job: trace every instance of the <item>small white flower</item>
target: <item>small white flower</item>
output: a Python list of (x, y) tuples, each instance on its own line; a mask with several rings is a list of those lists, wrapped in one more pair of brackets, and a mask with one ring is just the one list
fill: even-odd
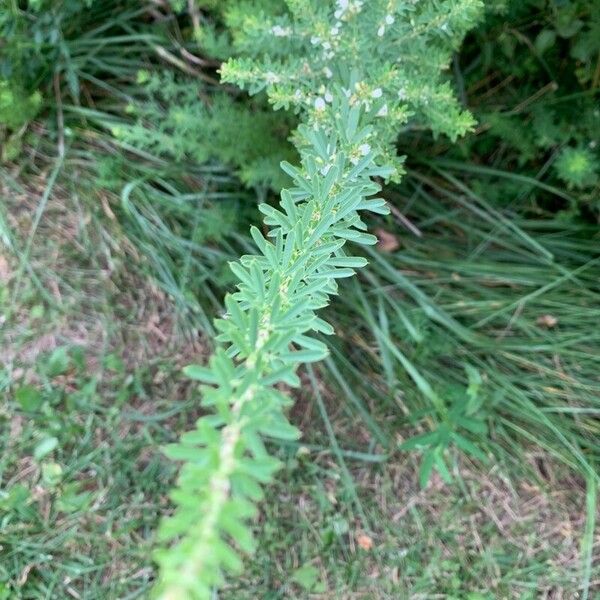
[(322, 167), (320, 171), (323, 176), (326, 176), (330, 170), (331, 166), (327, 164), (323, 167)]
[(285, 37), (291, 34), (291, 29), (289, 28), (285, 28), (279, 25), (274, 25), (271, 30), (273, 34), (277, 37)]
[(395, 21), (395, 19), (393, 15), (389, 14), (385, 16), (385, 23), (388, 25), (392, 25)]
[(404, 100), (408, 97), (405, 89), (404, 88), (400, 88), (398, 92), (398, 97), (400, 100)]
[(350, 157), (350, 161), (353, 165), (357, 165), (359, 161), (358, 157), (354, 156), (352, 156)]
[(326, 50), (327, 50), (331, 49), (331, 45), (328, 41), (324, 41), (322, 44), (323, 48)]
[(314, 105), (316, 110), (321, 111), (325, 109), (326, 105), (326, 103), (324, 99), (318, 96), (315, 100)]
[(328, 79), (332, 78), (333, 74), (333, 73), (329, 67), (325, 67), (323, 70), (323, 71), (325, 75)]
[(385, 26), (383, 25), (381, 25), (378, 30), (377, 34), (379, 37), (383, 37), (385, 33)]
[(279, 81), (279, 77), (274, 72), (270, 71), (265, 74), (265, 78), (268, 83), (275, 83)]
[(388, 108), (387, 104), (384, 104), (379, 110), (377, 113), (377, 116), (380, 117), (384, 117), (388, 115)]
[(382, 97), (383, 92), (381, 88), (377, 88), (372, 92), (371, 96), (374, 98), (378, 98)]
[(347, 11), (349, 3), (349, 0), (338, 0), (337, 2), (338, 8), (335, 12), (334, 15), (336, 19), (340, 19), (344, 14)]
[(371, 150), (371, 146), (367, 143), (366, 143), (359, 145), (359, 150), (362, 156), (365, 156), (369, 154)]
[(300, 89), (296, 89), (294, 95), (295, 99), (300, 100), (302, 97), (302, 93)]
[(339, 34), (339, 28), (337, 27), (332, 27), (330, 31), (331, 35), (336, 36)]
[(310, 41), (312, 45), (316, 45), (319, 44), (320, 40), (321, 39), (316, 36), (312, 36)]
[(331, 103), (333, 100), (333, 95), (328, 91), (327, 90), (324, 97), (326, 102)]

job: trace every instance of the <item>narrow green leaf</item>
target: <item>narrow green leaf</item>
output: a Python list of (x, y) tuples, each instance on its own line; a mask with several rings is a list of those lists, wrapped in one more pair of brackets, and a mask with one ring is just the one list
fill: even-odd
[(210, 368), (198, 365), (186, 365), (182, 370), (185, 376), (191, 379), (205, 383), (210, 384), (218, 384), (219, 382), (218, 378), (214, 372)]
[(419, 470), (419, 483), (422, 489), (426, 488), (432, 473), (435, 455), (435, 450), (429, 450), (428, 452), (424, 453)]

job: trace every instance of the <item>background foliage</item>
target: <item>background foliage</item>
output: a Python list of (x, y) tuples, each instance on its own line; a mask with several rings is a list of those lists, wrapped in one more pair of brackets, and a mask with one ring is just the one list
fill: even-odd
[[(337, 302), (324, 315), (340, 335), (325, 338), (331, 357), (301, 376), (303, 390), (290, 417), (306, 437), (268, 447), (284, 463), (284, 482), (262, 506), (267, 516), (253, 522), (259, 552), (244, 579), (223, 591), (223, 597), (296, 597), (354, 593), (379, 597), (524, 597), (555, 593), (593, 595), (595, 586), (594, 525), (598, 451), (598, 210), (599, 68), (598, 1), (533, 0), (490, 4), (484, 20), (453, 56), (447, 86), (475, 116), (474, 132), (455, 142), (426, 132), (417, 118), (400, 127), (396, 150), (407, 157), (403, 182), (384, 188), (393, 214), (368, 218), (380, 244), (364, 253), (370, 264), (355, 282), (342, 282)], [(0, 8), (0, 138), (2, 145), (1, 284), (3, 352), (0, 385), (7, 396), (2, 474), (2, 593), (7, 597), (116, 597), (144, 595), (154, 577), (147, 558), (175, 469), (157, 450), (198, 418), (197, 394), (176, 376), (183, 364), (203, 361), (214, 333), (211, 322), (233, 280), (226, 262), (252, 250), (248, 224), (258, 222), (257, 202), (271, 201), (287, 179), (278, 171), (278, 160), (294, 156), (288, 136), (298, 123), (293, 110), (273, 112), (263, 94), (249, 99), (231, 86), (218, 85), (220, 61), (247, 55), (265, 32), (276, 58), (287, 19), (278, 2), (147, 3), (98, 0), (91, 2), (11, 2)], [(284, 68), (292, 69), (296, 49), (286, 50)], [(438, 474), (430, 472), (437, 455), (447, 465)], [(483, 542), (467, 535), (475, 519)], [(397, 133), (391, 128), (384, 138), (389, 149)], [(430, 118), (414, 103), (415, 117)], [(285, 101), (285, 88), (270, 98)], [(465, 520), (458, 534), (450, 524)]]

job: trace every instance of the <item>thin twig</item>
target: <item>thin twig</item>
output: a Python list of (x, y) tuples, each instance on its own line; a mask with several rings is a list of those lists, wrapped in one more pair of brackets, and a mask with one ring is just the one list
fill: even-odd
[(64, 117), (61, 96), (59, 74), (57, 71), (54, 76), (53, 86), (54, 88), (55, 96), (57, 107), (57, 117), (58, 139), (58, 155), (60, 158), (64, 157), (65, 150), (64, 131)]
[(218, 85), (219, 83), (216, 79), (204, 73), (193, 68), (189, 64), (178, 58), (161, 46), (153, 45), (153, 48), (160, 57), (183, 71), (193, 76), (201, 79), (213, 85)]

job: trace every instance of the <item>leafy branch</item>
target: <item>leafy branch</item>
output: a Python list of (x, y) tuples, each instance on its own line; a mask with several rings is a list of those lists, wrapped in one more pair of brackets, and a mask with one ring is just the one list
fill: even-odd
[[(160, 570), (157, 593), (162, 600), (210, 599), (213, 589), (223, 584), (226, 573), (240, 573), (243, 553), (253, 552), (254, 542), (249, 522), (257, 513), (256, 505), (263, 497), (262, 485), (269, 483), (280, 464), (266, 449), (263, 439), (296, 439), (301, 433), (289, 423), (283, 411), (292, 403), (280, 386), (299, 386), (298, 365), (325, 359), (328, 347), (313, 334), (334, 334), (333, 327), (316, 314), (338, 292), (337, 280), (352, 276), (367, 260), (345, 254), (345, 243), (374, 244), (376, 240), (360, 217), (364, 210), (387, 215), (386, 202), (373, 196), (381, 189), (373, 178), (398, 178), (402, 170), (393, 145), (399, 129), (413, 115), (421, 116), (434, 131), (455, 137), (472, 127), (472, 117), (460, 108), (447, 84), (440, 80), (440, 71), (449, 63), (452, 51), (478, 15), (480, 0), (340, 0), (335, 3), (316, 0), (287, 0), (287, 14), (261, 14), (259, 19), (250, 5), (243, 2), (233, 16), (238, 32), (235, 45), (247, 56), (231, 60), (222, 68), (222, 78), (256, 93), (265, 89), (275, 107), (294, 108), (303, 122), (292, 138), (302, 157), (299, 168), (282, 162), (282, 168), (291, 178), (294, 186), (281, 192), (280, 208), (261, 205), (267, 237), (255, 226), (250, 231), (259, 251), (229, 265), (239, 281), (236, 291), (225, 298), (226, 315), (216, 321), (219, 347), (207, 367), (189, 366), (186, 375), (201, 382), (202, 405), (212, 411), (165, 451), (172, 459), (183, 461), (177, 488), (172, 493), (175, 512), (163, 522), (158, 535), (164, 547), (155, 554)], [(262, 53), (260, 60), (248, 58)]]
[[(183, 537), (174, 547), (157, 555), (162, 571), (163, 598), (209, 597), (211, 587), (222, 583), (221, 569), (235, 573), (241, 569), (241, 560), (229, 537), (241, 551), (250, 552), (254, 548), (247, 520), (255, 514), (254, 503), (262, 499), (261, 485), (269, 482), (280, 463), (267, 453), (261, 436), (285, 440), (296, 439), (301, 433), (288, 422), (282, 410), (291, 402), (276, 386), (281, 383), (294, 387), (300, 383), (296, 370), (300, 363), (320, 361), (327, 355), (327, 346), (309, 334), (313, 331), (331, 335), (334, 329), (314, 312), (328, 304), (330, 296), (337, 292), (337, 279), (351, 276), (367, 262), (363, 257), (347, 256), (343, 249), (348, 239), (359, 244), (374, 244), (377, 238), (365, 232), (366, 226), (358, 214), (364, 210), (387, 214), (384, 200), (370, 197), (381, 188), (370, 178), (390, 176), (392, 169), (375, 166), (375, 153), (365, 147), (364, 141), (372, 132), (370, 128), (358, 129), (360, 106), (350, 107), (346, 99), (340, 108), (339, 129), (331, 135), (302, 126), (299, 132), (308, 145), (302, 151), (302, 169), (283, 162), (282, 167), (294, 180), (295, 186), (281, 193), (281, 211), (265, 204), (259, 207), (271, 229), (266, 239), (256, 226), (250, 230), (260, 254), (246, 256), (230, 266), (239, 280), (236, 292), (226, 297), (227, 317), (215, 321), (223, 347), (212, 357), (209, 367), (190, 366), (185, 374), (203, 383), (203, 405), (214, 409), (214, 414), (199, 419), (196, 430), (183, 435), (180, 443), (167, 448), (168, 457), (185, 461), (177, 491), (172, 495), (178, 510), (161, 527), (161, 540)], [(361, 146), (361, 159), (355, 162), (349, 157)]]

